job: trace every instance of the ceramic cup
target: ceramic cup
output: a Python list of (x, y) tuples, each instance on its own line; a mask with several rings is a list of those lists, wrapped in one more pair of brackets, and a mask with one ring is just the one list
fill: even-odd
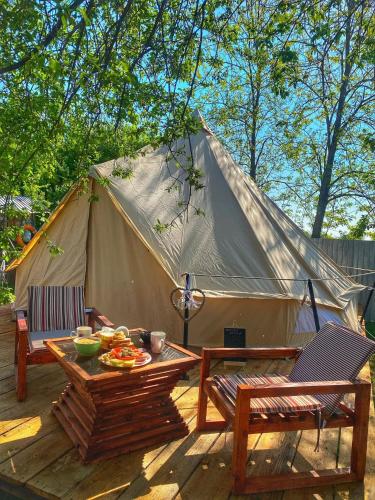
[(76, 330), (71, 332), (70, 336), (73, 337), (90, 337), (92, 334), (92, 328), (88, 326), (80, 326), (76, 328)]
[(151, 351), (154, 353), (159, 353), (163, 350), (165, 343), (166, 334), (163, 332), (151, 332)]
[(110, 345), (113, 339), (114, 335), (114, 330), (110, 328), (106, 327), (103, 327), (101, 331), (97, 332), (98, 337), (99, 336), (101, 343), (101, 347), (104, 349), (110, 349), (109, 345)]

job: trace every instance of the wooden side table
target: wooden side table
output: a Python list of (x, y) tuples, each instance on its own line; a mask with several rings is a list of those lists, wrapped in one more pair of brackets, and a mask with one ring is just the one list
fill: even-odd
[(53, 406), (53, 412), (76, 447), (84, 463), (94, 462), (142, 448), (180, 438), (188, 434), (188, 428), (171, 397), (171, 393), (181, 376), (201, 361), (200, 357), (174, 344), (167, 342), (162, 354), (152, 354), (152, 362), (142, 367), (122, 370), (107, 367), (98, 360), (97, 355), (91, 358), (79, 357), (70, 338), (47, 340), (46, 345), (65, 371), (70, 381), (59, 399)]

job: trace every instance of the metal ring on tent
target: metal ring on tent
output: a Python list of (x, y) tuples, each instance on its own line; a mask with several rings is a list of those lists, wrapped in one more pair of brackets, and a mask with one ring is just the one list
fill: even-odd
[[(202, 309), (206, 299), (205, 294), (202, 289), (196, 288), (192, 288), (188, 290), (182, 287), (176, 287), (170, 294), (170, 300), (172, 305), (179, 315), (184, 321), (189, 321), (199, 313)], [(201, 295), (202, 299), (201, 301), (195, 301), (193, 298), (193, 303), (189, 308), (189, 304), (187, 306), (192, 314), (189, 314), (189, 318), (186, 318), (183, 313), (187, 303), (186, 298), (186, 292), (192, 295), (197, 292)], [(177, 302), (176, 294), (181, 291), (181, 296)]]

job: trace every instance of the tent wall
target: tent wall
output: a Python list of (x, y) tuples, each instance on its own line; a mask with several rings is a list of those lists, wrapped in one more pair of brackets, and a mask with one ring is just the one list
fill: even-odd
[(223, 345), (224, 327), (236, 327), (245, 328), (247, 345), (252, 346), (288, 345), (289, 332), (293, 330), (299, 306), (297, 301), (272, 299), (207, 298), (204, 308), (197, 318), (191, 321), (189, 331), (189, 340), (192, 345), (217, 346)]
[[(27, 308), (27, 286), (32, 285), (56, 285), (75, 286), (84, 284), (86, 268), (86, 247), (90, 204), (88, 198), (89, 194), (80, 194), (76, 190), (70, 197), (59, 215), (46, 230), (46, 237), (42, 236), (35, 246), (18, 267), (16, 273), (16, 308)], [(48, 240), (63, 249), (63, 254), (55, 257), (51, 255), (48, 246)]]
[[(132, 328), (141, 326), (147, 329), (166, 331), (170, 339), (178, 342), (182, 341), (182, 321), (172, 307), (168, 297), (175, 285), (152, 254), (148, 250), (115, 206), (104, 188), (94, 182), (93, 192), (100, 197), (98, 201), (92, 203), (89, 224), (87, 277), (86, 284), (86, 304), (94, 304), (118, 326), (122, 324)], [(207, 298), (204, 308), (197, 318), (192, 320), (189, 327), (189, 344), (201, 346), (217, 346), (223, 344), (223, 329), (234, 325), (246, 328), (248, 345), (285, 345), (290, 343), (300, 305), (297, 300), (226, 298)], [(305, 338), (301, 337), (301, 343), (305, 343)]]
[[(182, 342), (182, 321), (170, 304), (169, 295), (175, 284), (156, 257), (147, 248), (135, 230), (130, 226), (119, 207), (115, 205), (105, 189), (93, 181), (92, 191), (100, 198), (90, 204), (87, 196), (73, 193), (47, 231), (47, 238), (64, 249), (63, 255), (53, 258), (49, 251), (46, 238), (42, 237), (17, 268), (16, 281), (17, 307), (27, 307), (27, 286), (31, 284), (66, 285), (86, 284), (86, 304), (96, 306), (118, 326), (141, 327), (152, 330), (164, 330), (171, 341)], [(311, 334), (293, 334), (300, 305), (298, 300), (290, 299), (218, 297), (207, 297), (203, 311), (189, 324), (189, 344), (200, 346), (219, 346), (223, 344), (223, 328), (235, 326), (246, 328), (248, 345), (303, 345), (311, 338)], [(355, 303), (351, 301), (345, 311), (339, 312), (349, 326), (355, 327), (356, 313)]]
[(164, 270), (130, 227), (115, 206), (103, 187), (94, 182), (93, 192), (98, 196), (98, 201), (92, 202), (89, 222), (88, 259), (86, 287), (86, 304), (93, 304), (117, 325), (121, 325), (173, 332), (178, 329), (178, 316), (173, 311), (169, 299), (170, 292), (175, 286)]

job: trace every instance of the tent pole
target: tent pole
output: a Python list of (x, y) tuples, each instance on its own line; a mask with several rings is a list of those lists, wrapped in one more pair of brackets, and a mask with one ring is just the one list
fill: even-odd
[[(188, 347), (189, 324), (189, 316), (190, 312), (187, 304), (188, 298), (187, 294), (185, 292), (184, 299), (184, 317), (183, 340), (183, 347), (187, 349)], [(190, 289), (190, 274), (186, 272), (185, 277), (185, 291)], [(189, 376), (186, 372), (181, 375), (181, 380), (189, 380)]]
[(366, 313), (370, 304), (371, 299), (373, 295), (375, 287), (375, 280), (372, 288), (373, 289), (371, 289), (366, 302), (362, 315), (360, 321), (361, 326), (365, 318)]
[(310, 296), (314, 319), (316, 331), (318, 333), (320, 329), (320, 326), (318, 314), (315, 299), (313, 285), (311, 279), (308, 279), (307, 283), (308, 283), (309, 294)]
[[(183, 344), (184, 348), (188, 348), (189, 322), (189, 309), (187, 304), (188, 298), (186, 293), (185, 292), (184, 301), (185, 301), (184, 306), (184, 319), (183, 340)], [(189, 290), (190, 288), (190, 274), (186, 272), (185, 279), (185, 290)]]

